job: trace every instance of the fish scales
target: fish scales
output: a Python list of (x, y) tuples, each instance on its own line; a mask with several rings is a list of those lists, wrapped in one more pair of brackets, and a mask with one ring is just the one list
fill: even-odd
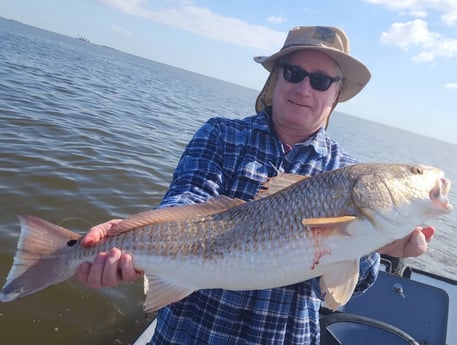
[[(128, 218), (109, 231), (109, 236), (92, 248), (81, 248), (77, 234), (30, 215), (21, 217), (21, 233), (13, 265), (0, 295), (0, 301), (9, 301), (22, 297), (69, 278), (81, 262), (90, 261), (100, 252), (116, 247), (134, 256), (136, 269), (143, 271), (148, 282), (145, 310), (152, 311), (183, 298), (198, 289), (213, 288), (240, 290), (273, 288), (287, 285), (320, 276), (321, 286), (327, 304), (334, 309), (349, 299), (358, 277), (358, 261), (360, 257), (408, 234), (414, 227), (427, 219), (449, 213), (452, 208), (447, 199), (450, 183), (439, 169), (424, 166), (399, 164), (360, 164), (328, 172), (309, 178), (286, 174), (273, 178), (265, 184), (266, 188), (254, 201), (248, 202), (222, 197), (197, 205), (182, 206), (139, 213)], [(47, 271), (57, 272), (47, 281), (36, 278), (37, 273)]]

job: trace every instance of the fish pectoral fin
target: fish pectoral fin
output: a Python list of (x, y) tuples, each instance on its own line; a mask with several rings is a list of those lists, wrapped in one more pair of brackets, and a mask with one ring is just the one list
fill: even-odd
[(254, 200), (263, 198), (274, 194), (292, 185), (309, 177), (308, 176), (286, 173), (280, 173), (278, 176), (270, 177), (262, 184), (260, 189), (258, 193)]
[(345, 305), (351, 297), (358, 281), (359, 275), (359, 260), (355, 260), (351, 261), (345, 261), (332, 265), (324, 274), (320, 279), (320, 284), (321, 292), (325, 297), (325, 302), (327, 306), (333, 310), (335, 310), (340, 306)]
[(316, 218), (306, 218), (302, 219), (302, 223), (305, 227), (305, 230), (313, 232), (313, 236), (317, 234), (321, 237), (340, 236), (350, 236), (350, 233), (348, 231), (348, 224), (352, 222), (357, 220), (358, 218), (354, 216), (342, 216), (338, 217)]
[(302, 224), (311, 228), (311, 229), (315, 227), (319, 228), (328, 227), (333, 227), (336, 225), (346, 225), (346, 224), (357, 220), (358, 218), (355, 216), (341, 216), (337, 217), (333, 217), (311, 218), (305, 218), (302, 220)]
[(155, 224), (168, 221), (180, 220), (190, 218), (206, 216), (222, 212), (245, 203), (243, 200), (230, 198), (221, 195), (202, 203), (170, 207), (145, 211), (132, 215), (121, 222), (111, 227), (107, 232), (107, 236), (114, 236), (143, 226)]
[(146, 298), (143, 307), (145, 312), (148, 313), (159, 310), (159, 309), (168, 305), (179, 301), (191, 294), (195, 289), (181, 287), (174, 284), (161, 278), (161, 277), (155, 275), (147, 277), (145, 273), (145, 290)]

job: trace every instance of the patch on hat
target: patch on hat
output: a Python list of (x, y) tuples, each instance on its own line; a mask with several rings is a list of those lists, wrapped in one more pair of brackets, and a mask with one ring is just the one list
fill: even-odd
[(313, 34), (313, 38), (317, 39), (318, 40), (332, 44), (335, 42), (336, 36), (336, 32), (330, 28), (326, 27), (316, 27)]

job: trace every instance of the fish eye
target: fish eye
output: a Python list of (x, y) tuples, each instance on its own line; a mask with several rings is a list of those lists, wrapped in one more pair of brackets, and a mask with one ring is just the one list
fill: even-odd
[(423, 173), (423, 168), (419, 166), (414, 166), (411, 168), (411, 172), (414, 174), (418, 175), (422, 175)]

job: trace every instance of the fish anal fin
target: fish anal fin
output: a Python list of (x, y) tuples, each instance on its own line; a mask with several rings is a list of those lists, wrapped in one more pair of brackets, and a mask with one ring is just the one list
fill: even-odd
[(274, 194), (298, 182), (308, 178), (308, 176), (286, 173), (280, 173), (278, 176), (270, 177), (262, 184), (260, 189), (258, 193), (255, 198), (255, 200), (263, 198)]
[(145, 290), (146, 298), (143, 307), (145, 312), (148, 313), (156, 311), (168, 305), (179, 301), (191, 294), (195, 289), (190, 288), (186, 287), (182, 287), (165, 280), (158, 276), (152, 275), (148, 277), (145, 274)]
[(238, 199), (234, 199), (224, 196), (218, 196), (206, 202), (195, 204), (170, 207), (159, 209), (150, 210), (138, 213), (131, 216), (110, 228), (107, 233), (108, 236), (113, 236), (144, 226), (164, 222), (197, 217), (206, 216), (222, 212), (245, 203), (245, 201)]
[(359, 273), (359, 260), (345, 261), (331, 265), (329, 268), (320, 279), (320, 284), (321, 292), (325, 297), (325, 302), (327, 306), (333, 310), (335, 310), (339, 307), (346, 304), (351, 297), (358, 281)]

